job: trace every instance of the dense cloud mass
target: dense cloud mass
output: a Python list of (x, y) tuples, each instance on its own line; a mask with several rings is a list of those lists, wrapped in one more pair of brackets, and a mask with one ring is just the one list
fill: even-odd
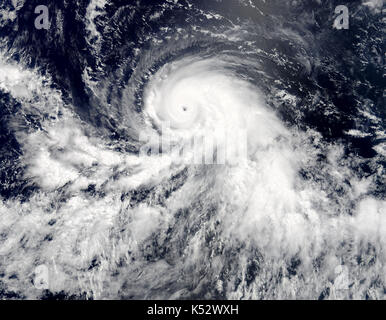
[[(204, 1), (185, 0), (145, 1), (92, 0), (41, 1), (5, 0), (0, 6), (0, 298), (9, 299), (198, 299), (384, 299), (386, 290), (386, 122), (384, 65), (384, 12), (382, 0), (348, 2), (349, 29), (333, 29), (337, 1), (222, 0)], [(40, 4), (48, 8), (49, 26), (37, 29), (35, 8)]]

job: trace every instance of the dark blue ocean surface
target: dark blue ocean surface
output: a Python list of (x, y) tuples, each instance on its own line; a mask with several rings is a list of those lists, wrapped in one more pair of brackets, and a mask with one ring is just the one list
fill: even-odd
[[(386, 174), (386, 140), (384, 11), (382, 1), (338, 1), (324, 0), (302, 1), (195, 1), (191, 0), (139, 1), (92, 0), (88, 1), (5, 1), (0, 4), (0, 283), (0, 297), (4, 299), (302, 299), (384, 299), (386, 290)], [(218, 144), (213, 152), (218, 159), (223, 142), (236, 148), (243, 143), (237, 137), (247, 137), (247, 158), (236, 164), (200, 164), (187, 161), (163, 146), (157, 147), (157, 156), (142, 153), (145, 142), (141, 137), (172, 137), (169, 145), (182, 149), (197, 137), (210, 138), (213, 134)], [(333, 29), (336, 6), (346, 4), (349, 14), (349, 29)], [(35, 8), (41, 4), (48, 8), (49, 28), (37, 29)]]

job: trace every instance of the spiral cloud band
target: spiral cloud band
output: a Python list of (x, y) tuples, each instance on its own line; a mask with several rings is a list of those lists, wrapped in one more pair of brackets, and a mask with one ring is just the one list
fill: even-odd
[[(0, 295), (22, 299), (60, 297), (80, 299), (383, 299), (386, 286), (385, 118), (381, 78), (381, 23), (376, 19), (378, 9), (360, 1), (355, 6), (357, 14), (350, 21), (350, 34), (333, 28), (333, 0), (322, 5), (317, 1), (237, 1), (233, 2), (163, 1), (150, 6), (143, 1), (124, 5), (117, 1), (91, 1), (68, 4), (51, 3), (48, 12), (57, 14), (48, 29), (27, 31), (23, 26), (34, 25), (28, 4), (0, 3), (0, 12), (8, 12), (0, 21), (0, 90), (2, 154), (1, 158), (0, 231)], [(373, 37), (361, 37), (369, 28), (365, 21), (372, 22)]]

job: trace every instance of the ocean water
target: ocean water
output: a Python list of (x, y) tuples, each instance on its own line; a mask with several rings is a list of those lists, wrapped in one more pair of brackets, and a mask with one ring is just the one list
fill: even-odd
[[(145, 1), (20, 1), (1, 1), (0, 15), (0, 298), (9, 299), (384, 299), (386, 290), (386, 190), (385, 183), (386, 133), (384, 35), (385, 31), (383, 1), (351, 1), (346, 4), (349, 12), (349, 29), (333, 29), (337, 1), (197, 1), (189, 0)], [(35, 7), (46, 5), (50, 24), (45, 28), (37, 29)]]

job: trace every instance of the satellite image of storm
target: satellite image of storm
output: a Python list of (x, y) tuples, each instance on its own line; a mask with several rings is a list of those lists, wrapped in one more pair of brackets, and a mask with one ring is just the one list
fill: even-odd
[(386, 91), (385, 47), (386, 9), (382, 0), (0, 0), (0, 300), (381, 300), (386, 300)]

